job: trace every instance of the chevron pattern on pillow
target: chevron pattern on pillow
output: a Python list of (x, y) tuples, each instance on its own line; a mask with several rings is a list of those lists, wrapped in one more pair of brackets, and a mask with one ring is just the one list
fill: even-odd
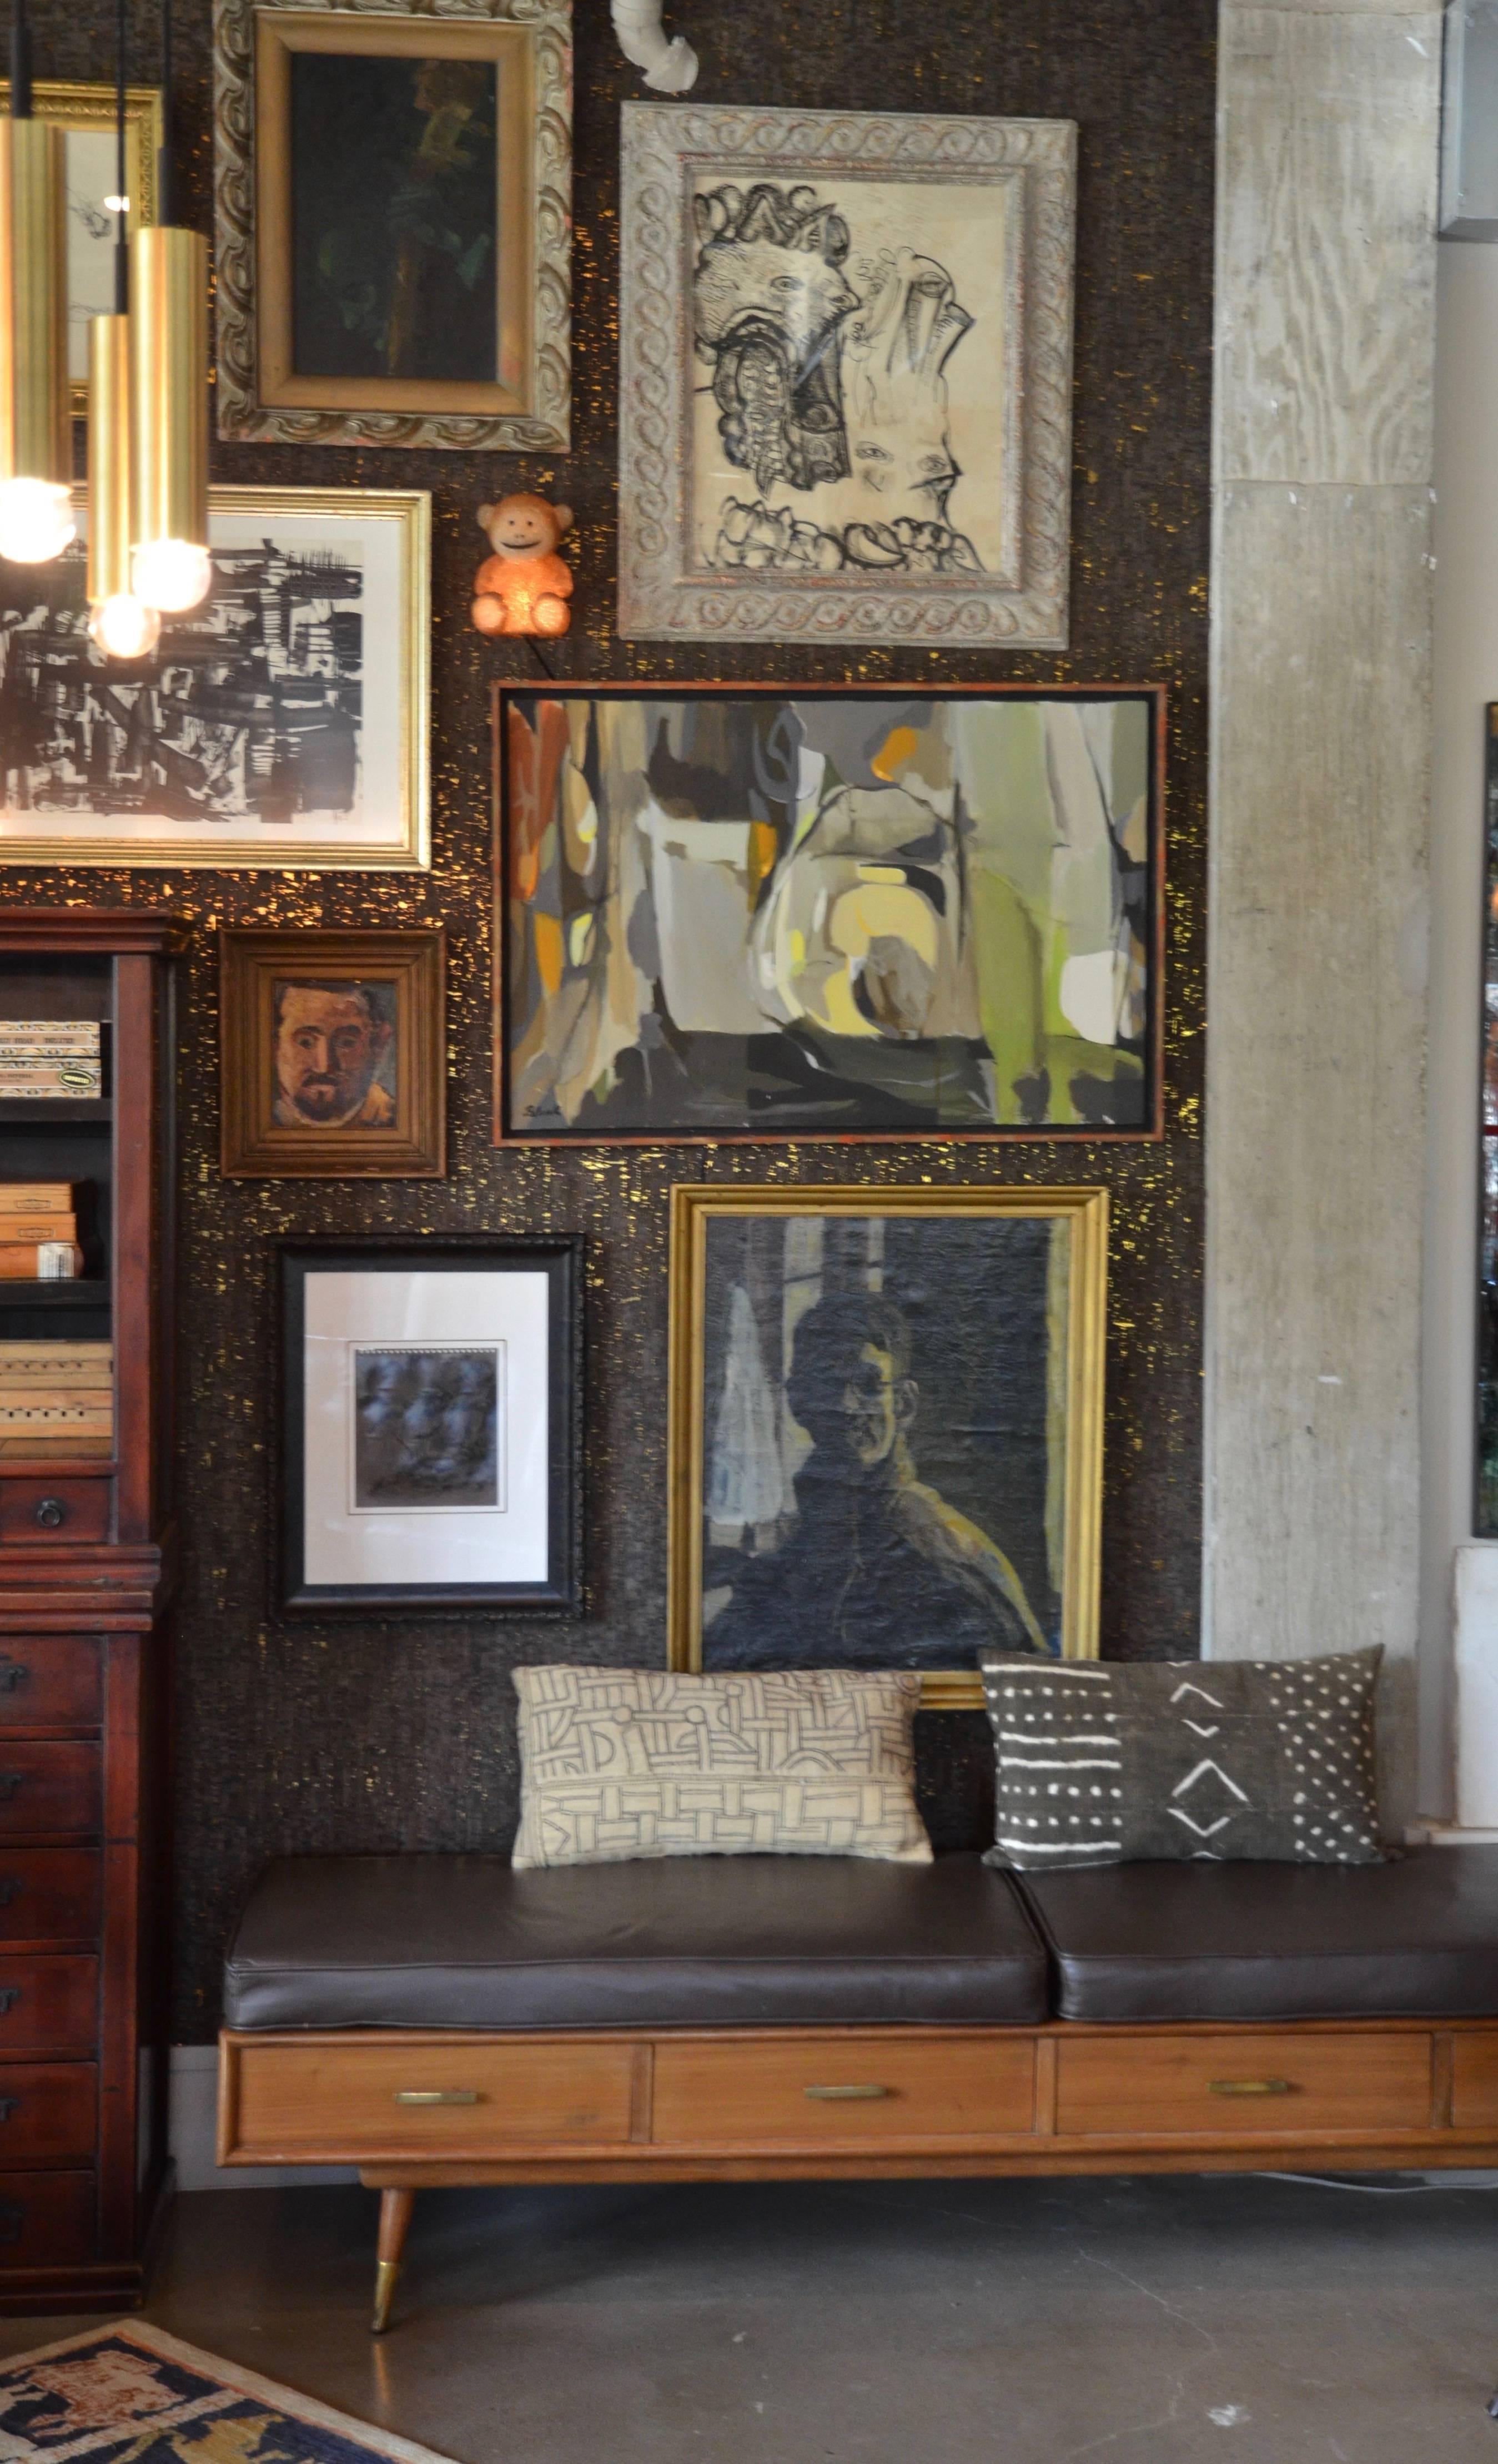
[(704, 1676), (600, 1667), (552, 1666), (516, 1670), (522, 1772), (521, 1819), (511, 1861), (518, 1868), (680, 1856), (765, 1853), (865, 1857), (909, 1862), (930, 1862), (932, 1850), (914, 1799), (912, 1722), (921, 1695), (919, 1675), (820, 1671)]
[(1179, 1663), (1050, 1662), (1008, 1655), (980, 1663), (996, 1754), (997, 1841), (988, 1861), (1039, 1872), (1154, 1859), (1253, 1859), (1361, 1864), (1382, 1860), (1376, 1788), (1374, 1704), (1381, 1649), (1300, 1661)]

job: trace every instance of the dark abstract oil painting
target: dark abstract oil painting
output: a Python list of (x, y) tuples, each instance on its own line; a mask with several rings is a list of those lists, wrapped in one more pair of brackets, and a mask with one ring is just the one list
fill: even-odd
[(498, 1133), (503, 1137), (963, 1133), (1061, 1129), (1147, 1133), (1157, 1117), (1159, 696), (1152, 693), (559, 689), (500, 693), (502, 1001)]

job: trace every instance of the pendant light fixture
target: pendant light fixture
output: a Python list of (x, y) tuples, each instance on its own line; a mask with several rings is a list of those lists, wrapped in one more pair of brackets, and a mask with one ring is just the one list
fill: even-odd
[(88, 594), (92, 608), (89, 631), (99, 649), (110, 657), (134, 660), (150, 654), (161, 633), (160, 613), (134, 594), (131, 570), (130, 341), (126, 215), (129, 210), (125, 141), (126, 70), (126, 0), (117, 0), (116, 119), (117, 153), (115, 271), (115, 313), (90, 319), (88, 466), (89, 495)]
[(24, 0), (12, 0), (10, 114), (0, 121), (0, 558), (38, 564), (56, 558), (75, 535), (71, 490), (72, 439), (66, 322), (66, 201), (61, 131), (33, 115), (31, 44)]
[(212, 582), (208, 541), (208, 252), (202, 235), (175, 225), (171, 131), (171, 0), (163, 0), (164, 144), (160, 155), (157, 225), (136, 229), (130, 242), (129, 359), (132, 584), (136, 597), (163, 612), (180, 612), (200, 604)]

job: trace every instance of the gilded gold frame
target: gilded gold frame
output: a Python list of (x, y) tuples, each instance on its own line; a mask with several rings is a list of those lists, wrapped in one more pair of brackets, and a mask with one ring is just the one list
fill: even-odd
[[(130, 231), (156, 221), (157, 162), (163, 140), (163, 105), (160, 88), (129, 85), (126, 90), (125, 125), (127, 192), (132, 202), (126, 227)], [(113, 135), (116, 123), (116, 93), (113, 84), (38, 79), (33, 86), (34, 115), (69, 132)], [(74, 379), (71, 388), (73, 416), (86, 417), (88, 403), (87, 379)], [(9, 110), (9, 79), (0, 78), (0, 114)]]
[[(268, 520), (300, 518), (360, 522), (389, 521), (399, 525), (401, 548), (399, 593), (401, 711), (400, 785), (402, 838), (389, 846), (309, 841), (267, 847), (263, 839), (224, 836), (209, 843), (73, 837), (0, 835), (0, 864), (57, 863), (147, 869), (283, 871), (426, 870), (430, 863), (430, 497), (425, 491), (215, 486), (209, 490), (210, 544), (213, 515)], [(86, 511), (87, 491), (80, 483), (75, 487), (75, 504)]]
[[(1068, 1403), (1062, 1646), (1065, 1659), (1097, 1658), (1099, 1598), (1109, 1192), (1100, 1186), (676, 1186), (672, 1191), (670, 1271), (668, 1655), (671, 1667), (690, 1671), (701, 1668), (702, 1507), (706, 1400), (703, 1393), (707, 1233), (716, 1219), (815, 1215), (1061, 1220), (1072, 1227), (1068, 1331)], [(927, 1672), (921, 1694), (925, 1708), (981, 1708), (981, 1681), (976, 1671)]]

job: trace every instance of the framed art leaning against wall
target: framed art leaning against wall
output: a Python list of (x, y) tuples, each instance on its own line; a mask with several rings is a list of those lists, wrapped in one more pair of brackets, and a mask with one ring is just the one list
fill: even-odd
[(582, 1243), (573, 1238), (369, 1243), (291, 1243), (282, 1246), (282, 1603), (288, 1610), (558, 1612), (580, 1604), (582, 1573)]
[(1154, 689), (997, 687), (558, 686), (499, 688), (496, 697), (496, 1136), (499, 1140), (1157, 1133), (1160, 1119), (1163, 694)]
[(450, 0), (419, 11), (344, 8), (327, 0), (214, 0), (218, 422), (222, 436), (302, 444), (355, 443), (537, 452), (565, 451), (569, 441), (572, 58), (570, 0)]
[(1076, 129), (1070, 121), (739, 108), (693, 99), (623, 107), (620, 339), (619, 631), (624, 637), (1065, 648), (1068, 637)]
[(1097, 1656), (1108, 1195), (1095, 1187), (676, 1187), (672, 1194), (669, 1654), (673, 1667), (709, 1670), (805, 1667), (921, 1670), (928, 1707), (980, 1706), (980, 1654), (990, 1649), (1085, 1659)]

